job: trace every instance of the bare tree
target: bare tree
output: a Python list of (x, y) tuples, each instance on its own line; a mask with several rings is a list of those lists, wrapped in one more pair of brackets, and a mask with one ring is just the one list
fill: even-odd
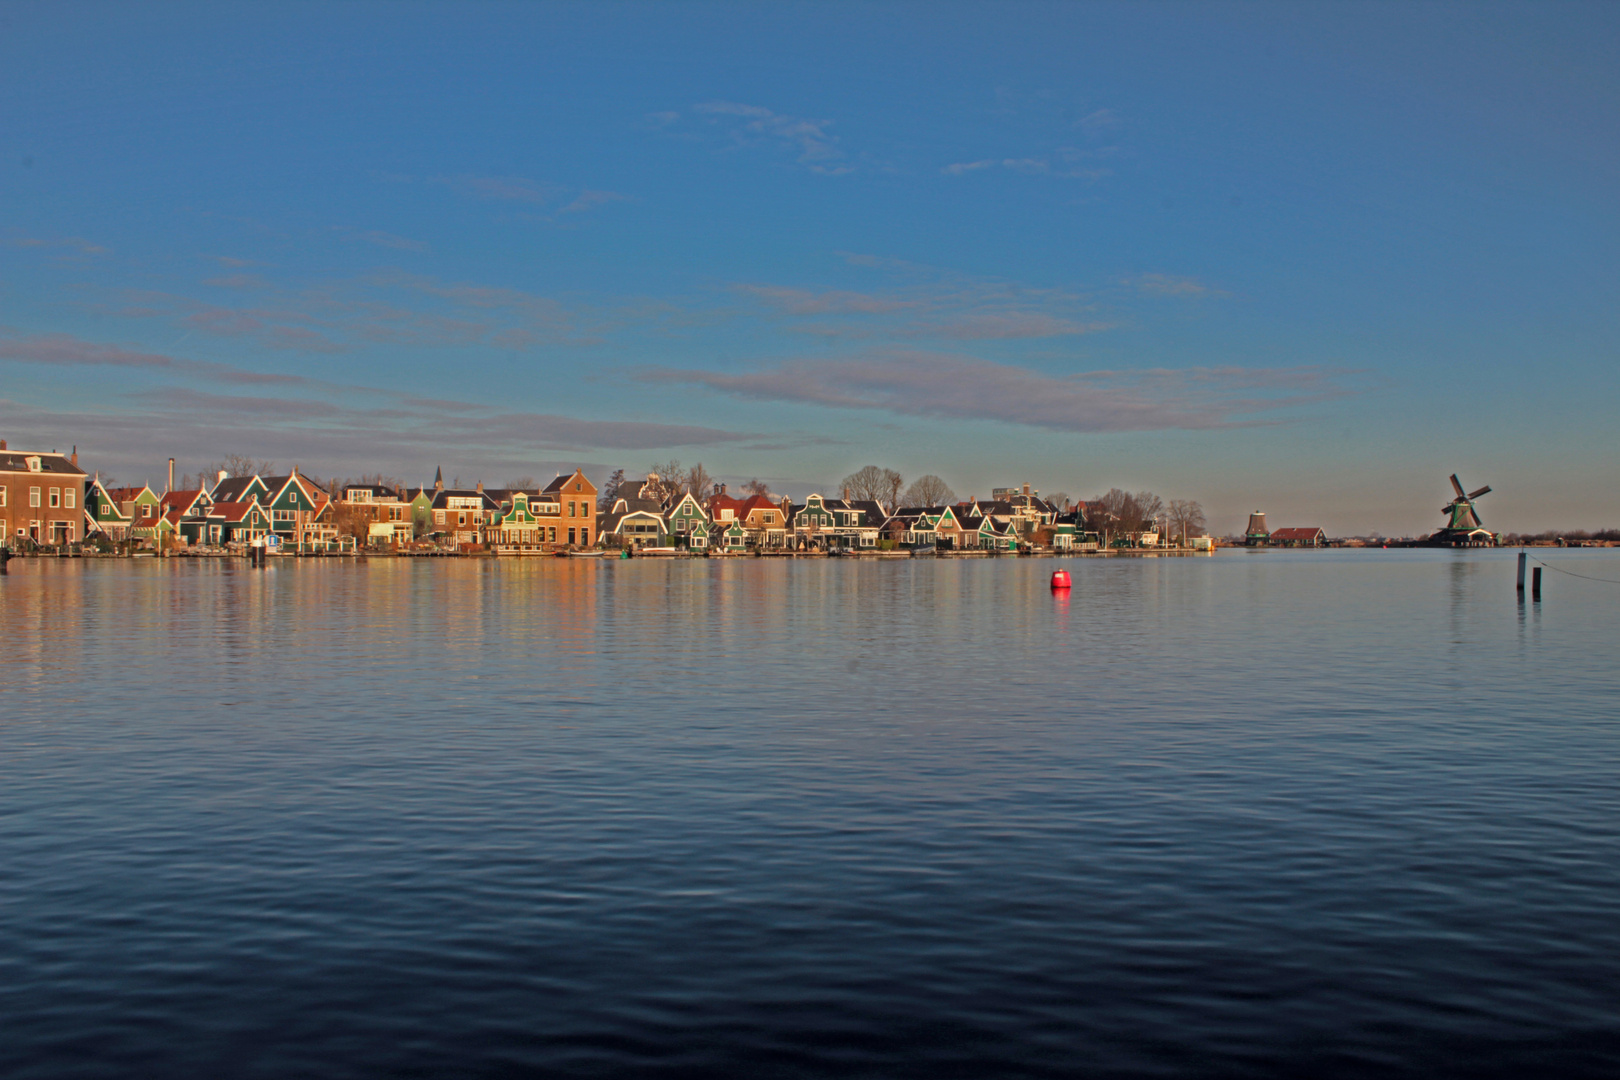
[(519, 490), (527, 492), (539, 491), (540, 485), (538, 480), (531, 475), (525, 475), (505, 481), (504, 487), (509, 490)]
[(900, 473), (873, 465), (867, 465), (841, 480), (840, 488), (848, 491), (852, 499), (877, 502), (891, 508), (900, 493), (903, 481)]
[(903, 501), (906, 506), (940, 506), (955, 501), (955, 494), (939, 476), (928, 474), (914, 481), (906, 491)]
[(1163, 500), (1157, 495), (1147, 491), (1136, 492), (1133, 497), (1138, 514), (1137, 531), (1145, 529), (1159, 518), (1164, 510)]
[(234, 454), (229, 454), (213, 467), (212, 473), (217, 476), (217, 472), (224, 471), (229, 477), (247, 477), (257, 475), (261, 476), (274, 474), (275, 466), (273, 462), (265, 460), (255, 462), (251, 457)]
[(756, 495), (768, 498), (772, 496), (767, 483), (757, 478), (751, 479), (742, 485), (742, 489), (746, 495), (752, 496)]
[(1190, 500), (1171, 500), (1168, 505), (1168, 516), (1171, 530), (1180, 536), (1181, 544), (1185, 548), (1188, 535), (1203, 536), (1207, 525), (1203, 509), (1199, 502)]
[(1061, 512), (1067, 510), (1071, 497), (1067, 492), (1057, 492), (1045, 497), (1045, 501)]
[(618, 497), (620, 490), (625, 482), (625, 470), (621, 468), (614, 471), (599, 491), (599, 510), (604, 513), (609, 512)]
[(683, 488), (686, 478), (686, 470), (677, 459), (672, 459), (668, 462), (663, 464), (653, 464), (648, 471), (658, 479), (666, 495), (679, 493)]
[(707, 499), (712, 483), (712, 478), (701, 463), (696, 463), (687, 470), (684, 482), (686, 490), (699, 500)]
[(1086, 508), (1086, 524), (1089, 529), (1098, 533), (1105, 548), (1109, 545), (1111, 537), (1130, 530), (1130, 524), (1136, 517), (1135, 501), (1130, 494), (1117, 488), (1111, 490), (1088, 501)]

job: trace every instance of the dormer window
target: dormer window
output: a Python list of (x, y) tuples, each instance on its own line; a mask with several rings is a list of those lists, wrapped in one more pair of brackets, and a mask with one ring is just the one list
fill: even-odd
[(42, 471), (42, 462), (40, 456), (30, 456), (25, 459), (28, 471), (37, 473)]

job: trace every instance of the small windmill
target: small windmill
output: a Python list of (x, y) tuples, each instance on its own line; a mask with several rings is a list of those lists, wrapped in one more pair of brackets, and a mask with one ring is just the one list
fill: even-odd
[(1474, 500), (1491, 491), (1489, 484), (1472, 492), (1466, 493), (1456, 474), (1452, 474), (1449, 479), (1455, 492), (1455, 498), (1441, 508), (1441, 512), (1448, 515), (1448, 524), (1435, 534), (1433, 540), (1449, 545), (1464, 546), (1478, 546), (1494, 544), (1495, 536), (1483, 528), (1481, 521), (1474, 507)]

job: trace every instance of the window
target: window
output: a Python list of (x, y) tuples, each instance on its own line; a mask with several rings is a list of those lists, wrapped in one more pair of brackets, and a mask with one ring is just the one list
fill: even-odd
[(589, 528), (581, 528), (580, 533), (580, 541), (581, 545), (588, 546), (590, 541), (589, 538)]
[(64, 504), (65, 508), (72, 509), (76, 507), (76, 493), (72, 488), (64, 489)]
[(8, 490), (5, 486), (0, 486), (0, 507), (5, 507), (7, 504), (7, 494)]
[(36, 486), (29, 489), (29, 506), (32, 508), (37, 508), (41, 505), (40, 494), (40, 488)]
[(550, 527), (549, 534), (551, 543), (555, 544), (557, 541), (557, 527)]
[(575, 488), (576, 492), (582, 491), (582, 485), (576, 481)]
[(439, 525), (445, 524), (446, 516), (444, 511), (435, 511), (434, 514), (435, 523)]
[(576, 502), (572, 500), (568, 502), (568, 516), (572, 517), (576, 516)]
[(571, 545), (575, 544), (576, 540), (576, 533), (575, 529), (571, 528), (568, 531), (568, 543)]
[(459, 527), (464, 527), (466, 524), (466, 514), (463, 512), (458, 514), (458, 519), (457, 523)]
[(56, 508), (60, 506), (60, 489), (52, 487), (49, 491), (49, 507)]

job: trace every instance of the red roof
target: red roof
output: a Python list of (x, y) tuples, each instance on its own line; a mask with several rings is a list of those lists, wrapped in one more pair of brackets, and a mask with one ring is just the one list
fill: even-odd
[(213, 505), (210, 515), (222, 517), (228, 522), (239, 522), (252, 510), (259, 507), (256, 501), (249, 502), (218, 502)]
[(1325, 535), (1322, 529), (1318, 527), (1290, 527), (1273, 530), (1270, 535), (1273, 540), (1309, 540), (1321, 535)]
[(160, 506), (167, 508), (189, 509), (203, 493), (203, 489), (193, 489), (191, 490), (180, 490), (168, 492), (160, 497)]

